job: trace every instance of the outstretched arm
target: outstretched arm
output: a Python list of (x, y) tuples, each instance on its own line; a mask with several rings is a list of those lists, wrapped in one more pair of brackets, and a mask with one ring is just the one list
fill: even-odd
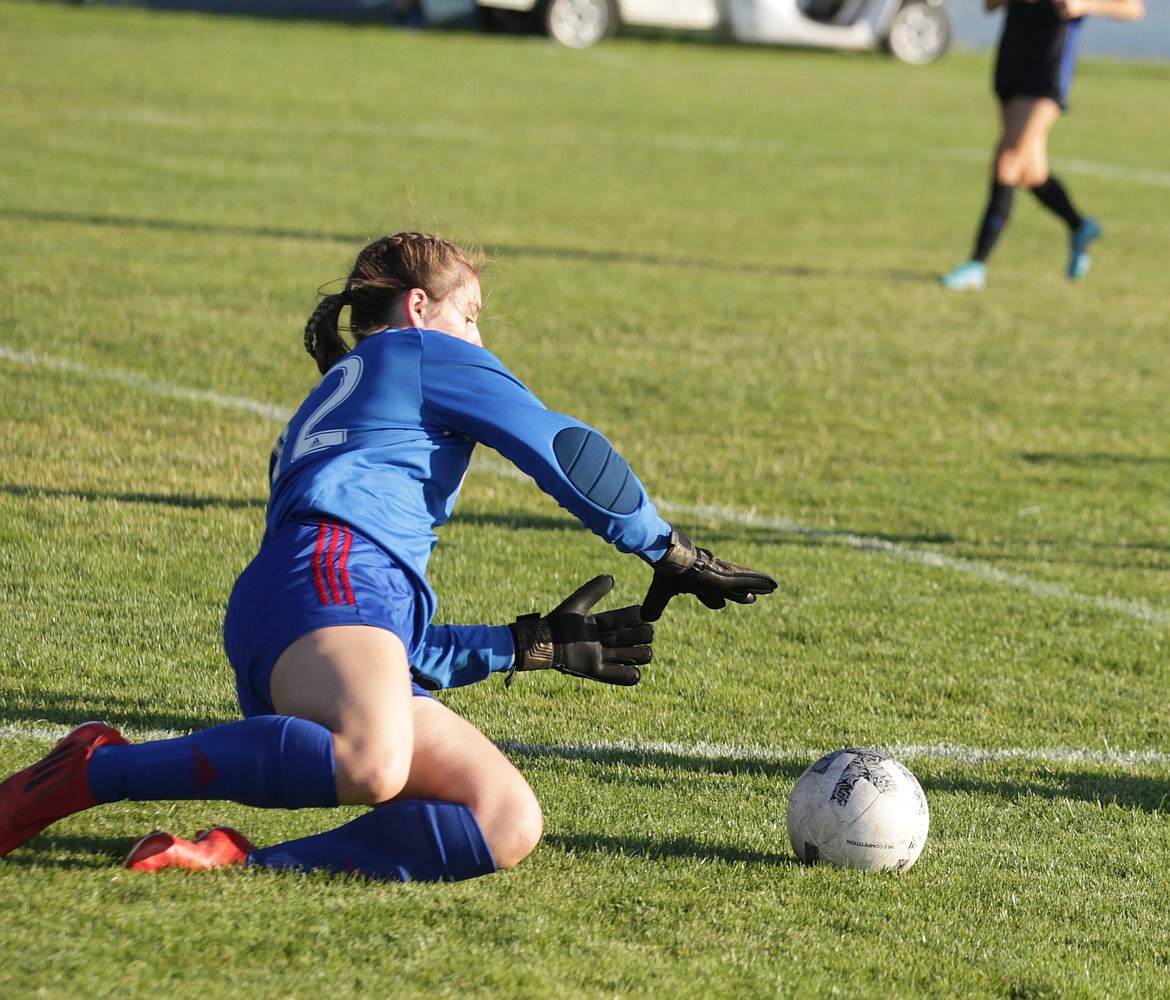
[(539, 487), (588, 528), (623, 552), (634, 553), (649, 563), (664, 556), (671, 527), (658, 514), (636, 474), (602, 434), (573, 417), (549, 409), (487, 350), (438, 334), (424, 342), (423, 379), (424, 419), (493, 448), (536, 482)]
[[(498, 450), (594, 532), (624, 552), (636, 554), (653, 566), (655, 574), (643, 608), (643, 621), (655, 621), (675, 594), (692, 593), (710, 608), (721, 608), (729, 601), (746, 604), (775, 589), (777, 583), (768, 575), (720, 560), (708, 550), (695, 547), (659, 515), (639, 479), (606, 438), (596, 430), (564, 414), (550, 410), (488, 351), (443, 336), (427, 346), (426, 372), (433, 373), (424, 388), (424, 398), (438, 422)], [(443, 377), (444, 366), (459, 365), (459, 378)]]
[(1054, 0), (1058, 13), (1067, 20), (1086, 16), (1107, 17), (1119, 20), (1139, 21), (1145, 15), (1145, 6), (1143, 0)]

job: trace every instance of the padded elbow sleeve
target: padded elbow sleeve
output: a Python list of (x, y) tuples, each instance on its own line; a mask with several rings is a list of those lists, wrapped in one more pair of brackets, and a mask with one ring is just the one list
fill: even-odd
[(601, 434), (591, 429), (580, 427), (569, 427), (558, 432), (553, 441), (554, 455), (567, 480), (579, 493), (596, 506), (617, 515), (628, 515), (637, 510), (643, 495), (640, 484), (627, 463)]

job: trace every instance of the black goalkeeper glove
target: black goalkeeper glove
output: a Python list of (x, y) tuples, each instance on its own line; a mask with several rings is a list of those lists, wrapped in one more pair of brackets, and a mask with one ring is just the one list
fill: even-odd
[(613, 576), (601, 575), (582, 586), (545, 617), (535, 613), (522, 616), (510, 625), (515, 645), (515, 662), (505, 681), (510, 685), (516, 671), (555, 669), (563, 673), (611, 684), (631, 686), (639, 682), (641, 673), (637, 666), (649, 663), (652, 657), (653, 626), (644, 621), (638, 605), (591, 615), (589, 610), (613, 588)]
[(728, 601), (751, 605), (759, 594), (768, 594), (775, 590), (777, 583), (772, 577), (764, 573), (729, 563), (717, 558), (707, 549), (697, 548), (684, 536), (672, 529), (667, 553), (653, 565), (654, 575), (642, 606), (642, 620), (649, 622), (658, 620), (671, 598), (682, 593), (694, 594), (707, 608), (722, 609)]

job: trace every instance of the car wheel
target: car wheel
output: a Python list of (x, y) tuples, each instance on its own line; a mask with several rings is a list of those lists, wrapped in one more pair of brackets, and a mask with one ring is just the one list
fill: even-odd
[(888, 49), (897, 59), (910, 64), (921, 65), (930, 63), (941, 57), (950, 45), (951, 28), (948, 16), (941, 4), (927, 0), (907, 0), (894, 17), (886, 43)]
[(545, 9), (546, 24), (549, 35), (561, 44), (574, 48), (586, 48), (610, 37), (615, 33), (618, 23), (618, 13), (615, 0), (549, 0)]

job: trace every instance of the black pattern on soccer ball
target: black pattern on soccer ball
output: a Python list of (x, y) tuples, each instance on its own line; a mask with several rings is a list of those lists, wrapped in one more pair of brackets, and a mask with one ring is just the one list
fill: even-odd
[(835, 760), (843, 753), (850, 753), (855, 752), (851, 749), (843, 749), (825, 755), (808, 768), (812, 773), (821, 774), (826, 773)]
[(885, 755), (875, 751), (859, 748), (850, 748), (840, 752), (853, 754), (853, 758), (844, 768), (830, 795), (830, 802), (843, 806), (847, 804), (857, 783), (863, 780), (869, 783), (881, 793), (896, 791), (897, 783), (881, 766), (890, 759)]

